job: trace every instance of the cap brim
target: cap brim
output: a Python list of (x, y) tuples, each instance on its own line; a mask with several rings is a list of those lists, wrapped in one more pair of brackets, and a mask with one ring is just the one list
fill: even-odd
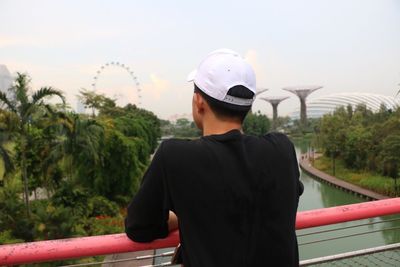
[(192, 71), (188, 74), (187, 78), (187, 82), (193, 82), (197, 73), (197, 69), (196, 69)]

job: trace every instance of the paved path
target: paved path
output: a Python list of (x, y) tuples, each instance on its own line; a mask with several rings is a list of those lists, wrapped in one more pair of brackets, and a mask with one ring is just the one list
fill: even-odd
[[(116, 254), (111, 255), (107, 256), (104, 260), (104, 262), (118, 260), (133, 258), (140, 256), (149, 255), (154, 255), (154, 250), (148, 250), (146, 251), (132, 252)], [(145, 260), (137, 260), (120, 262), (112, 263), (107, 263), (100, 265), (103, 267), (132, 267), (141, 266), (152, 265), (153, 263), (153, 259), (149, 259)]]
[(306, 154), (302, 154), (299, 160), (299, 164), (302, 169), (309, 174), (314, 177), (318, 179), (328, 183), (334, 186), (367, 198), (371, 200), (375, 200), (386, 199), (390, 198), (390, 197), (383, 195), (377, 193), (363, 188), (353, 184), (349, 183), (330, 175), (315, 168), (311, 164)]

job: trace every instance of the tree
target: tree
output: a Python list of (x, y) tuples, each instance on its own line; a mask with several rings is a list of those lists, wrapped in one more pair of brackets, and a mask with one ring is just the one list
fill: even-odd
[(325, 155), (332, 158), (332, 169), (333, 175), (335, 175), (336, 163), (336, 158), (344, 151), (345, 143), (347, 135), (347, 127), (349, 123), (348, 115), (343, 106), (334, 112), (334, 114), (330, 114), (324, 115), (321, 120), (320, 127), (321, 143), (325, 150)]
[(382, 143), (382, 151), (380, 155), (381, 159), (381, 167), (384, 175), (388, 176), (394, 179), (395, 192), (397, 196), (397, 180), (399, 176), (400, 168), (400, 134), (391, 134), (384, 139)]
[(363, 125), (364, 126), (368, 126), (366, 125), (370, 124), (373, 119), (374, 115), (372, 111), (371, 110), (367, 108), (366, 104), (358, 104), (355, 109), (353, 114), (352, 121), (355, 123), (359, 123)]
[(349, 120), (351, 120), (353, 115), (353, 106), (350, 104), (349, 103), (346, 107), (347, 112)]
[(53, 96), (58, 96), (65, 104), (65, 99), (62, 92), (51, 87), (43, 87), (31, 94), (29, 86), (30, 80), (28, 74), (18, 73), (14, 85), (9, 90), (11, 94), (11, 98), (5, 92), (0, 92), (0, 101), (4, 103), (7, 110), (19, 119), (13, 122), (17, 124), (13, 133), (17, 144), (21, 154), (21, 158), (20, 162), (24, 186), (24, 194), (26, 209), (29, 218), (30, 215), (28, 181), (27, 164), (27, 141), (31, 125), (33, 121), (33, 116), (39, 107), (45, 107), (47, 111), (52, 112), (51, 108), (45, 101), (46, 98)]
[(137, 191), (139, 184), (139, 180), (146, 166), (140, 162), (139, 158), (142, 153), (140, 151), (146, 144), (143, 139), (132, 137), (127, 137), (117, 130), (113, 129), (106, 134), (107, 136), (102, 150), (103, 158), (101, 167), (99, 166), (97, 174), (90, 183), (92, 186), (91, 190), (95, 192), (96, 195), (101, 195), (111, 200), (117, 201), (127, 196), (130, 196)]
[(289, 116), (285, 116), (283, 117), (279, 116), (278, 118), (277, 116), (276, 125), (276, 129), (280, 130), (284, 130), (284, 132), (290, 123), (290, 119), (291, 120)]
[(176, 124), (176, 127), (181, 128), (190, 127), (190, 121), (188, 119), (184, 118), (181, 118), (177, 119), (177, 120), (175, 124)]
[(161, 133), (162, 136), (169, 136), (173, 135), (173, 132), (174, 128), (172, 123), (168, 120), (166, 120), (160, 119), (160, 123)]
[(62, 134), (66, 137), (62, 139), (59, 139), (54, 147), (50, 160), (58, 163), (61, 159), (64, 163), (64, 167), (69, 179), (73, 179), (76, 172), (83, 168), (87, 172), (92, 171), (93, 173), (98, 166), (101, 157), (100, 152), (100, 147), (104, 138), (104, 130), (103, 126), (93, 119), (81, 119), (79, 115), (75, 114), (66, 114), (60, 113), (60, 124), (62, 128)]
[(189, 120), (185, 118), (179, 118), (172, 126), (172, 135), (179, 138), (195, 138), (201, 136), (201, 132), (197, 127), (194, 122)]
[(372, 148), (372, 132), (369, 128), (363, 127), (360, 124), (355, 126), (351, 126), (348, 130), (346, 135), (345, 144), (342, 153), (344, 161), (347, 167), (360, 169), (364, 169), (367, 165), (368, 156)]
[(259, 110), (257, 113), (254, 113), (250, 112), (246, 117), (243, 123), (243, 131), (247, 134), (260, 136), (265, 134), (269, 131), (270, 127), (270, 121), (266, 115), (262, 115)]
[(0, 158), (2, 159), (4, 168), (4, 173), (0, 175), (3, 175), (3, 177), (0, 177), (0, 186), (2, 186), (4, 182), (1, 178), (2, 178), (12, 171), (14, 168), (14, 164), (12, 158), (11, 152), (7, 146), (9, 143), (11, 139), (10, 132), (8, 128), (9, 123), (8, 119), (10, 119), (10, 114), (9, 113), (5, 111), (1, 111), (0, 116)]
[(27, 218), (26, 210), (24, 206), (24, 202), (21, 200), (20, 193), (22, 188), (22, 184), (21, 180), (12, 177), (6, 180), (3, 188), (0, 188), (0, 237), (3, 231), (10, 230), (9, 236), (13, 239), (15, 238), (20, 239), (27, 241), (32, 241), (33, 238), (31, 230), (32, 229), (32, 225), (31, 221)]
[(77, 98), (84, 104), (85, 108), (91, 108), (92, 110), (92, 117), (94, 118), (96, 114), (95, 115), (96, 110), (98, 111), (102, 109), (114, 109), (116, 106), (116, 102), (115, 104), (116, 99), (112, 99), (108, 98), (103, 94), (99, 94), (94, 91), (86, 90), (87, 89), (82, 89), (81, 91), (80, 89), (80, 94)]
[[(152, 112), (139, 108), (132, 104), (128, 104), (124, 108), (116, 106), (112, 108), (108, 106), (104, 106), (100, 107), (99, 112), (99, 116), (101, 120), (109, 120), (113, 122), (119, 131), (121, 131), (125, 135), (131, 137), (133, 136), (145, 139), (150, 149), (150, 153), (154, 152), (158, 145), (158, 140), (161, 136), (160, 121)], [(111, 99), (106, 101), (112, 101)]]

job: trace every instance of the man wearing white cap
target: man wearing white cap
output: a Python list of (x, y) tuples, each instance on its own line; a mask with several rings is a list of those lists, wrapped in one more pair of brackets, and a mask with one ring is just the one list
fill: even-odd
[(165, 141), (161, 144), (143, 178), (142, 185), (129, 206), (125, 222), (127, 237), (138, 242), (148, 242), (158, 238), (163, 238), (179, 226), (181, 247), (180, 256), (185, 267), (196, 266), (298, 266), (298, 251), (295, 230), (295, 222), (298, 203), (303, 187), (300, 181), (297, 161), (293, 145), (285, 135), (277, 133), (267, 134), (261, 137), (249, 136), (242, 133), (242, 124), (246, 115), (250, 110), (256, 94), (256, 81), (253, 69), (242, 57), (232, 50), (220, 49), (209, 54), (189, 76), (189, 81), (194, 82), (194, 93), (192, 102), (193, 116), (195, 122), (204, 135), (198, 140), (183, 140), (173, 139)]

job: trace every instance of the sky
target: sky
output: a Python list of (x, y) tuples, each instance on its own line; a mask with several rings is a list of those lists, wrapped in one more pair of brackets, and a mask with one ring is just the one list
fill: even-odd
[[(297, 97), (281, 89), (288, 86), (320, 85), (324, 87), (309, 96), (309, 100), (328, 94), (348, 92), (366, 92), (394, 96), (400, 88), (400, 0), (331, 0), (233, 1), (202, 0), (198, 1), (171, 0), (167, 1), (77, 0), (0, 0), (0, 64), (5, 64), (12, 73), (25, 72), (32, 77), (32, 89), (36, 90), (42, 86), (52, 86), (65, 92), (68, 101), (75, 109), (79, 89), (92, 89), (93, 79), (100, 67), (108, 62), (120, 62), (132, 70), (140, 83), (141, 107), (150, 110), (163, 119), (167, 119), (176, 114), (190, 114), (193, 85), (185, 81), (187, 76), (209, 52), (221, 48), (230, 48), (240, 53), (255, 69), (258, 89), (270, 89), (259, 96), (292, 96), (279, 105), (279, 115), (287, 115), (300, 105)], [(123, 68), (109, 66), (97, 78), (96, 87), (99, 92), (118, 99), (117, 103), (123, 105), (129, 102), (138, 103), (138, 88), (129, 73)], [(252, 109), (271, 116), (272, 108), (268, 103), (257, 98)]]

